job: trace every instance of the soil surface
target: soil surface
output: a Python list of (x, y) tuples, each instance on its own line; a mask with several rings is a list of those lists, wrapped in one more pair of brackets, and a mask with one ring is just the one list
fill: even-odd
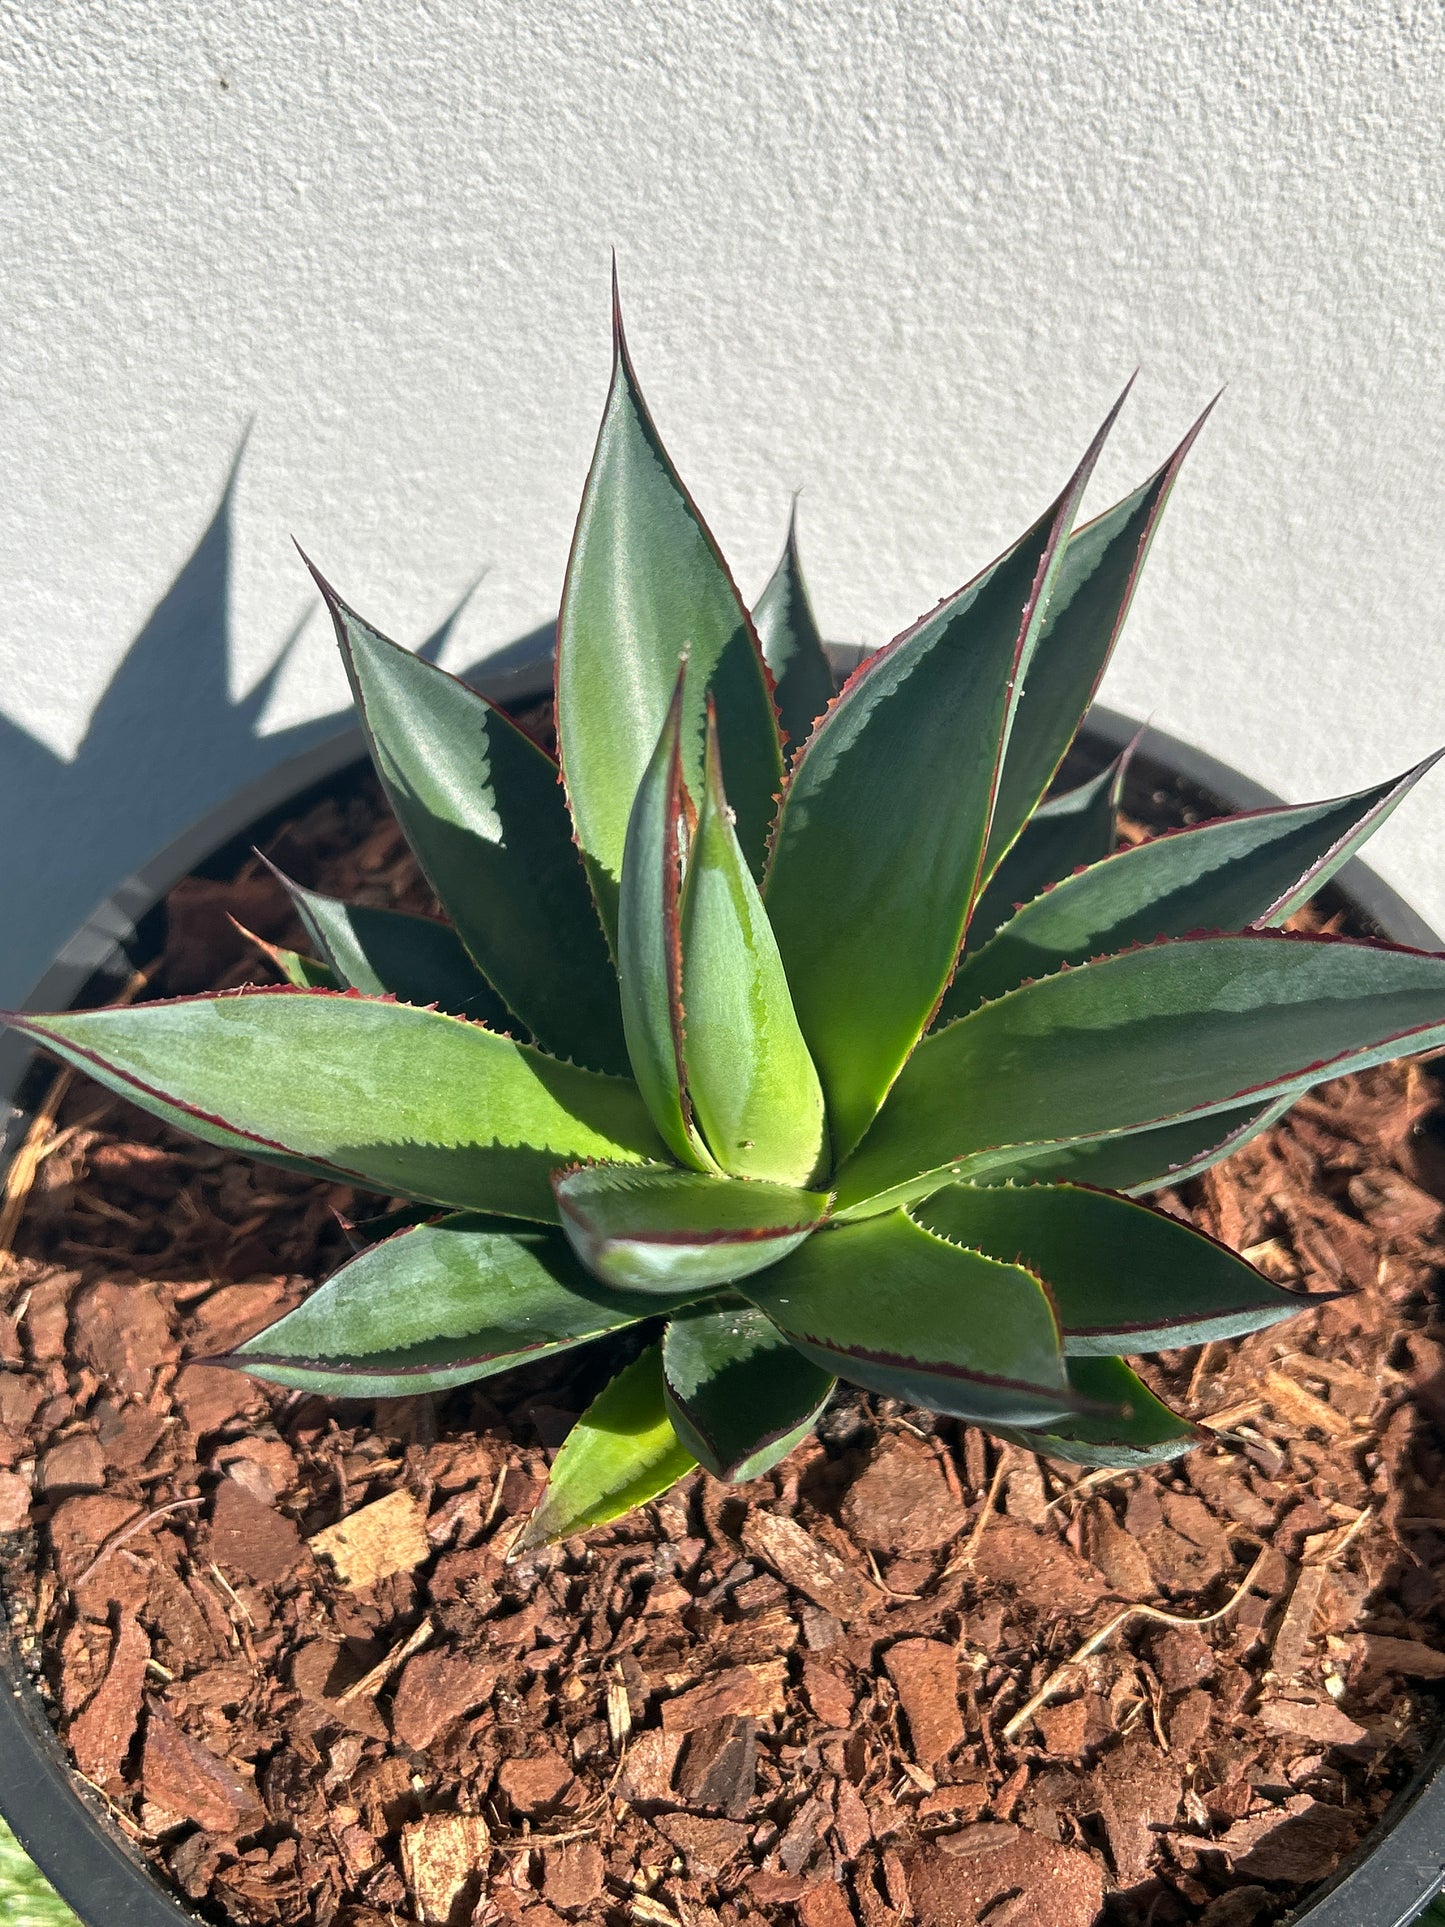
[[(697, 1473), (641, 1514), (511, 1564), (506, 1558), (570, 1423), (627, 1350), (590, 1351), (434, 1398), (336, 1404), (199, 1364), (288, 1308), (347, 1255), (346, 1221), (376, 1213), (378, 1201), (199, 1147), (82, 1081), (68, 1081), (32, 1134), (33, 1182), (17, 1225), (0, 1218), (0, 1519), (12, 1629), (77, 1767), (118, 1826), (204, 1919), (305, 1927), (580, 1921), (665, 1927), (1094, 1927), (1259, 1927), (1330, 1873), (1379, 1815), (1435, 1737), (1445, 1664), (1445, 1329), (1436, 1306), (1445, 1164), (1430, 1068), (1396, 1065), (1323, 1087), (1225, 1165), (1157, 1201), (1322, 1301), (1275, 1331), (1146, 1362), (1145, 1375), (1206, 1428), (1203, 1447), (1157, 1472), (1091, 1474), (1037, 1459), (948, 1419), (844, 1390), (813, 1438), (768, 1478), (728, 1489)], [(266, 840), (271, 855), (301, 880), (370, 901), (426, 910), (429, 898), (369, 779), (356, 779)], [(232, 878), (190, 878), (170, 897), (165, 945), (141, 996), (272, 978), (225, 915), (272, 939), (291, 939), (286, 900), (257, 861)]]

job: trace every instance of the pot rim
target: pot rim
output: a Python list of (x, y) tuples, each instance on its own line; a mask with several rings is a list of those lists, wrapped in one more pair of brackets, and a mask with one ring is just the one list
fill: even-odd
[[(81, 1790), (23, 1661), (0, 1623), (0, 1813), (49, 1881), (89, 1927), (199, 1927), (202, 1918), (169, 1894), (96, 1800)], [(179, 880), (263, 817), (366, 757), (363, 733), (353, 726), (263, 773), (199, 821), (116, 887), (60, 951), (23, 1003), (30, 1010), (64, 1008), (98, 975), (122, 980), (129, 970), (125, 946), (135, 939), (137, 923)], [(1445, 1875), (1445, 1742), (1445, 1737), (1341, 1869), (1288, 1918), (1293, 1927), (1405, 1927), (1439, 1890)], [(1232, 810), (1264, 808), (1282, 800), (1232, 768), (1172, 736), (1096, 704), (1080, 731), (1080, 747), (1103, 765), (1137, 737), (1136, 766), (1178, 779)], [(1420, 949), (1441, 950), (1445, 943), (1398, 893), (1355, 857), (1343, 866), (1331, 883), (1384, 936)], [(9, 1031), (0, 1034), (0, 1099), (8, 1109), (0, 1143), (1, 1170), (30, 1122), (19, 1095), (36, 1051)], [(550, 638), (543, 638), (534, 657), (490, 675), (484, 663), (474, 679), (488, 697), (507, 704), (537, 699), (552, 689)], [(839, 668), (850, 669), (863, 652), (840, 648), (831, 652)]]

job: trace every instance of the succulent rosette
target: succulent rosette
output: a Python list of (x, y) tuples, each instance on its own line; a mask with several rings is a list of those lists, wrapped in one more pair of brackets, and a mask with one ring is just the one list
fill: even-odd
[(1119, 635), (1161, 513), (1197, 428), (1138, 490), (1087, 524), (1075, 518), (1114, 410), (1060, 495), (1010, 549), (835, 687), (790, 535), (781, 563), (751, 615), (651, 422), (617, 319), (611, 387), (576, 530), (558, 624), (555, 760), (484, 696), (372, 629), (319, 575), (381, 784), (448, 921), (399, 915), (290, 886), (311, 950), (277, 953), (287, 984), (8, 1021), (166, 1121), (221, 1147), (412, 1204), (406, 1229), (387, 1211), (357, 1256), (226, 1361), (282, 1385), (356, 1398), (442, 1390), (638, 1326), (640, 1348), (570, 1434), (526, 1543), (563, 1536), (652, 1498), (698, 1461), (719, 1479), (748, 1479), (776, 1463), (812, 1426), (839, 1378), (968, 1420), (1056, 1458), (1123, 1467), (1178, 1455), (1197, 1432), (1146, 1389), (1128, 1357), (1238, 1335), (1294, 1314), (1302, 1304), (1224, 1247), (1140, 1199), (1223, 1158), (1320, 1080), (1445, 1042), (1445, 956), (1279, 928), (1364, 841), (1429, 765), (1340, 800), (1233, 815), (1116, 850), (1120, 766), (1059, 795), (1053, 787)]

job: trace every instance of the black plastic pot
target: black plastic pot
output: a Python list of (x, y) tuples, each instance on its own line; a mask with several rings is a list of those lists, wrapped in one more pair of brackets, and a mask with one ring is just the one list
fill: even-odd
[[(198, 1917), (169, 1895), (70, 1770), (21, 1656), (0, 1631), (0, 1811), (39, 1866), (88, 1927), (196, 1927)], [(26, 1003), (32, 1009), (59, 1009), (77, 1001), (100, 1002), (129, 975), (138, 926), (176, 882), (201, 865), (363, 758), (360, 732), (349, 731), (293, 759), (252, 783), (121, 884), (62, 951)], [(1444, 1741), (1341, 1872), (1290, 1918), (1301, 1927), (1405, 1927), (1439, 1890), (1445, 1877), (1445, 1746)], [(1196, 800), (1205, 812), (1263, 807), (1279, 800), (1226, 766), (1159, 732), (1145, 730), (1133, 761), (1135, 779)], [(1401, 898), (1358, 861), (1350, 862), (1331, 887), (1375, 932), (1405, 944), (1438, 951), (1445, 944)], [(0, 1151), (2, 1171), (28, 1126), (31, 1050), (13, 1033), (0, 1031), (0, 1099), (8, 1111)], [(1080, 762), (1100, 767), (1136, 735), (1136, 724), (1096, 707), (1079, 742)], [(527, 701), (550, 687), (550, 662), (540, 652), (537, 659), (484, 682), (488, 694), (508, 702)]]

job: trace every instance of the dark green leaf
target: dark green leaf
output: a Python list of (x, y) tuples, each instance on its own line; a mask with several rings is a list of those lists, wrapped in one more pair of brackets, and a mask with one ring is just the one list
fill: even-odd
[(769, 1183), (704, 1176), (699, 1173), (630, 1166), (590, 1165), (559, 1175), (554, 1182), (562, 1225), (583, 1263), (598, 1279), (625, 1289), (677, 1294), (715, 1287), (770, 1265), (796, 1247), (826, 1216), (828, 1197)]
[(795, 498), (782, 557), (753, 610), (754, 620), (764, 657), (775, 679), (775, 698), (787, 742), (787, 760), (792, 762), (835, 694), (833, 675), (807, 592), (797, 548)]
[(1076, 1180), (1099, 1188), (1138, 1195), (1168, 1184), (1180, 1184), (1235, 1152), (1280, 1118), (1293, 1104), (1296, 1094), (1292, 1092), (1263, 1107), (1253, 1105), (1111, 1137), (1042, 1145), (1017, 1151), (979, 1177), (979, 1183)]
[(875, 1212), (934, 1190), (948, 1176), (977, 1177), (1009, 1165), (1017, 1148), (1097, 1138), (1272, 1101), (1331, 1077), (1445, 1043), (1445, 957), (1372, 942), (1262, 932), (1176, 939), (1072, 968), (1000, 997), (922, 1041), (867, 1140), (837, 1180), (837, 1215)]
[(1110, 855), (1030, 901), (985, 946), (964, 958), (945, 1002), (950, 1016), (958, 1016), (1030, 979), (1050, 975), (1062, 965), (1121, 951), (1135, 944), (1207, 930), (1229, 931), (1280, 924), (1361, 846), (1438, 757), (1433, 755), (1397, 779), (1330, 802), (1265, 809), (1174, 831)]
[(668, 1408), (680, 1440), (705, 1468), (721, 1479), (745, 1483), (780, 1462), (813, 1426), (835, 1383), (834, 1376), (805, 1359), (761, 1312), (742, 1303), (681, 1311), (670, 1320), (662, 1344)]
[(772, 928), (736, 837), (725, 791), (711, 709), (701, 810), (689, 857), (681, 904), (683, 1044), (686, 1084), (698, 1125), (713, 1157), (731, 1175), (799, 1186), (812, 1182), (824, 1160), (826, 1137), (822, 1089), (795, 1014)]
[(345, 902), (305, 888), (277, 870), (276, 874), (289, 893), (311, 939), (329, 965), (333, 980), (368, 995), (394, 995), (405, 1003), (428, 1005), (502, 1029), (517, 1022), (474, 964), (453, 927), (431, 919)]
[(1038, 1423), (1072, 1408), (1054, 1313), (1040, 1282), (1027, 1271), (960, 1248), (925, 1230), (900, 1211), (848, 1226), (820, 1231), (780, 1264), (744, 1283), (743, 1291), (803, 1354), (822, 1369), (878, 1392), (982, 1423)]
[(1204, 1434), (1161, 1402), (1121, 1359), (1112, 1357), (1072, 1357), (1067, 1361), (1070, 1385), (1075, 1392), (1092, 1403), (1113, 1409), (1072, 1414), (1035, 1429), (993, 1428), (1030, 1452), (1092, 1467), (1125, 1470), (1140, 1468), (1174, 1459), (1203, 1441)]
[(1165, 465), (1132, 495), (1070, 536), (1033, 654), (1029, 661), (1001, 775), (985, 864), (985, 879), (991, 876), (1048, 789), (1088, 709), (1121, 630), (1153, 536), (1180, 467), (1213, 406), (1212, 402)]
[(569, 1434), (553, 1464), (543, 1500), (514, 1547), (512, 1557), (617, 1518), (659, 1496), (694, 1467), (696, 1461), (677, 1438), (665, 1400), (660, 1345), (654, 1345), (609, 1383)]
[(615, 934), (618, 886), (632, 801), (660, 734), (685, 647), (689, 652), (681, 733), (684, 780), (692, 794), (700, 791), (706, 694), (714, 693), (741, 843), (755, 872), (759, 871), (782, 772), (776, 717), (756, 634), (711, 534), (672, 467), (638, 388), (617, 310), (614, 291), (614, 363), (612, 383), (579, 515), (558, 626), (557, 699), (561, 754), (576, 830), (605, 926)]
[(313, 568), (331, 613), (375, 765), (403, 831), (468, 952), (508, 1007), (547, 1051), (605, 1071), (627, 1069), (615, 975), (576, 849), (556, 763), (501, 710), (448, 673), (386, 639), (346, 606)]
[(40, 1016), (17, 1012), (6, 1020), (126, 1097), (204, 1140), (395, 1195), (549, 1222), (557, 1218), (549, 1176), (557, 1166), (590, 1158), (644, 1162), (665, 1155), (634, 1084), (568, 1065), (466, 1021), (407, 1005), (343, 994), (276, 987), (113, 1009)]
[(558, 1232), (500, 1227), (494, 1220), (463, 1215), (399, 1233), (353, 1258), (294, 1310), (241, 1344), (223, 1360), (265, 1379), (337, 1397), (395, 1397), (447, 1389), (573, 1347), (655, 1315), (659, 1303), (608, 1292), (588, 1277)]
[(948, 1185), (910, 1208), (910, 1215), (932, 1232), (999, 1260), (1023, 1265), (1042, 1280), (1054, 1303), (1066, 1353), (1077, 1356), (1161, 1351), (1231, 1338), (1272, 1325), (1308, 1307), (1309, 1300), (1275, 1286), (1229, 1248), (1171, 1216), (1136, 1201), (1073, 1183), (1016, 1187)]
[(238, 931), (267, 958), (280, 975), (292, 986), (301, 989), (341, 989), (345, 987), (329, 965), (315, 958), (266, 940), (231, 918)]
[[(1041, 804), (1001, 863), (971, 916), (965, 942), (965, 954), (979, 950), (1018, 909), (1081, 867), (1099, 862), (1114, 850), (1119, 793), (1127, 758), (1127, 751), (1086, 784)], [(963, 1012), (954, 1007), (956, 994), (951, 985), (934, 1020), (936, 1026)]]
[(801, 1026), (822, 1080), (835, 1155), (843, 1156), (859, 1141), (948, 983), (977, 890), (997, 775), (1016, 696), (1080, 496), (1113, 414), (1062, 495), (1012, 550), (856, 671), (793, 765), (779, 818), (764, 894)]
[(683, 672), (679, 671), (671, 704), (631, 808), (619, 893), (617, 941), (624, 1032), (634, 1075), (652, 1117), (675, 1157), (697, 1169), (711, 1171), (716, 1167), (696, 1128), (685, 1077), (682, 1022), (683, 998), (680, 911), (682, 818), (688, 802), (681, 777), (680, 720), (684, 698)]

